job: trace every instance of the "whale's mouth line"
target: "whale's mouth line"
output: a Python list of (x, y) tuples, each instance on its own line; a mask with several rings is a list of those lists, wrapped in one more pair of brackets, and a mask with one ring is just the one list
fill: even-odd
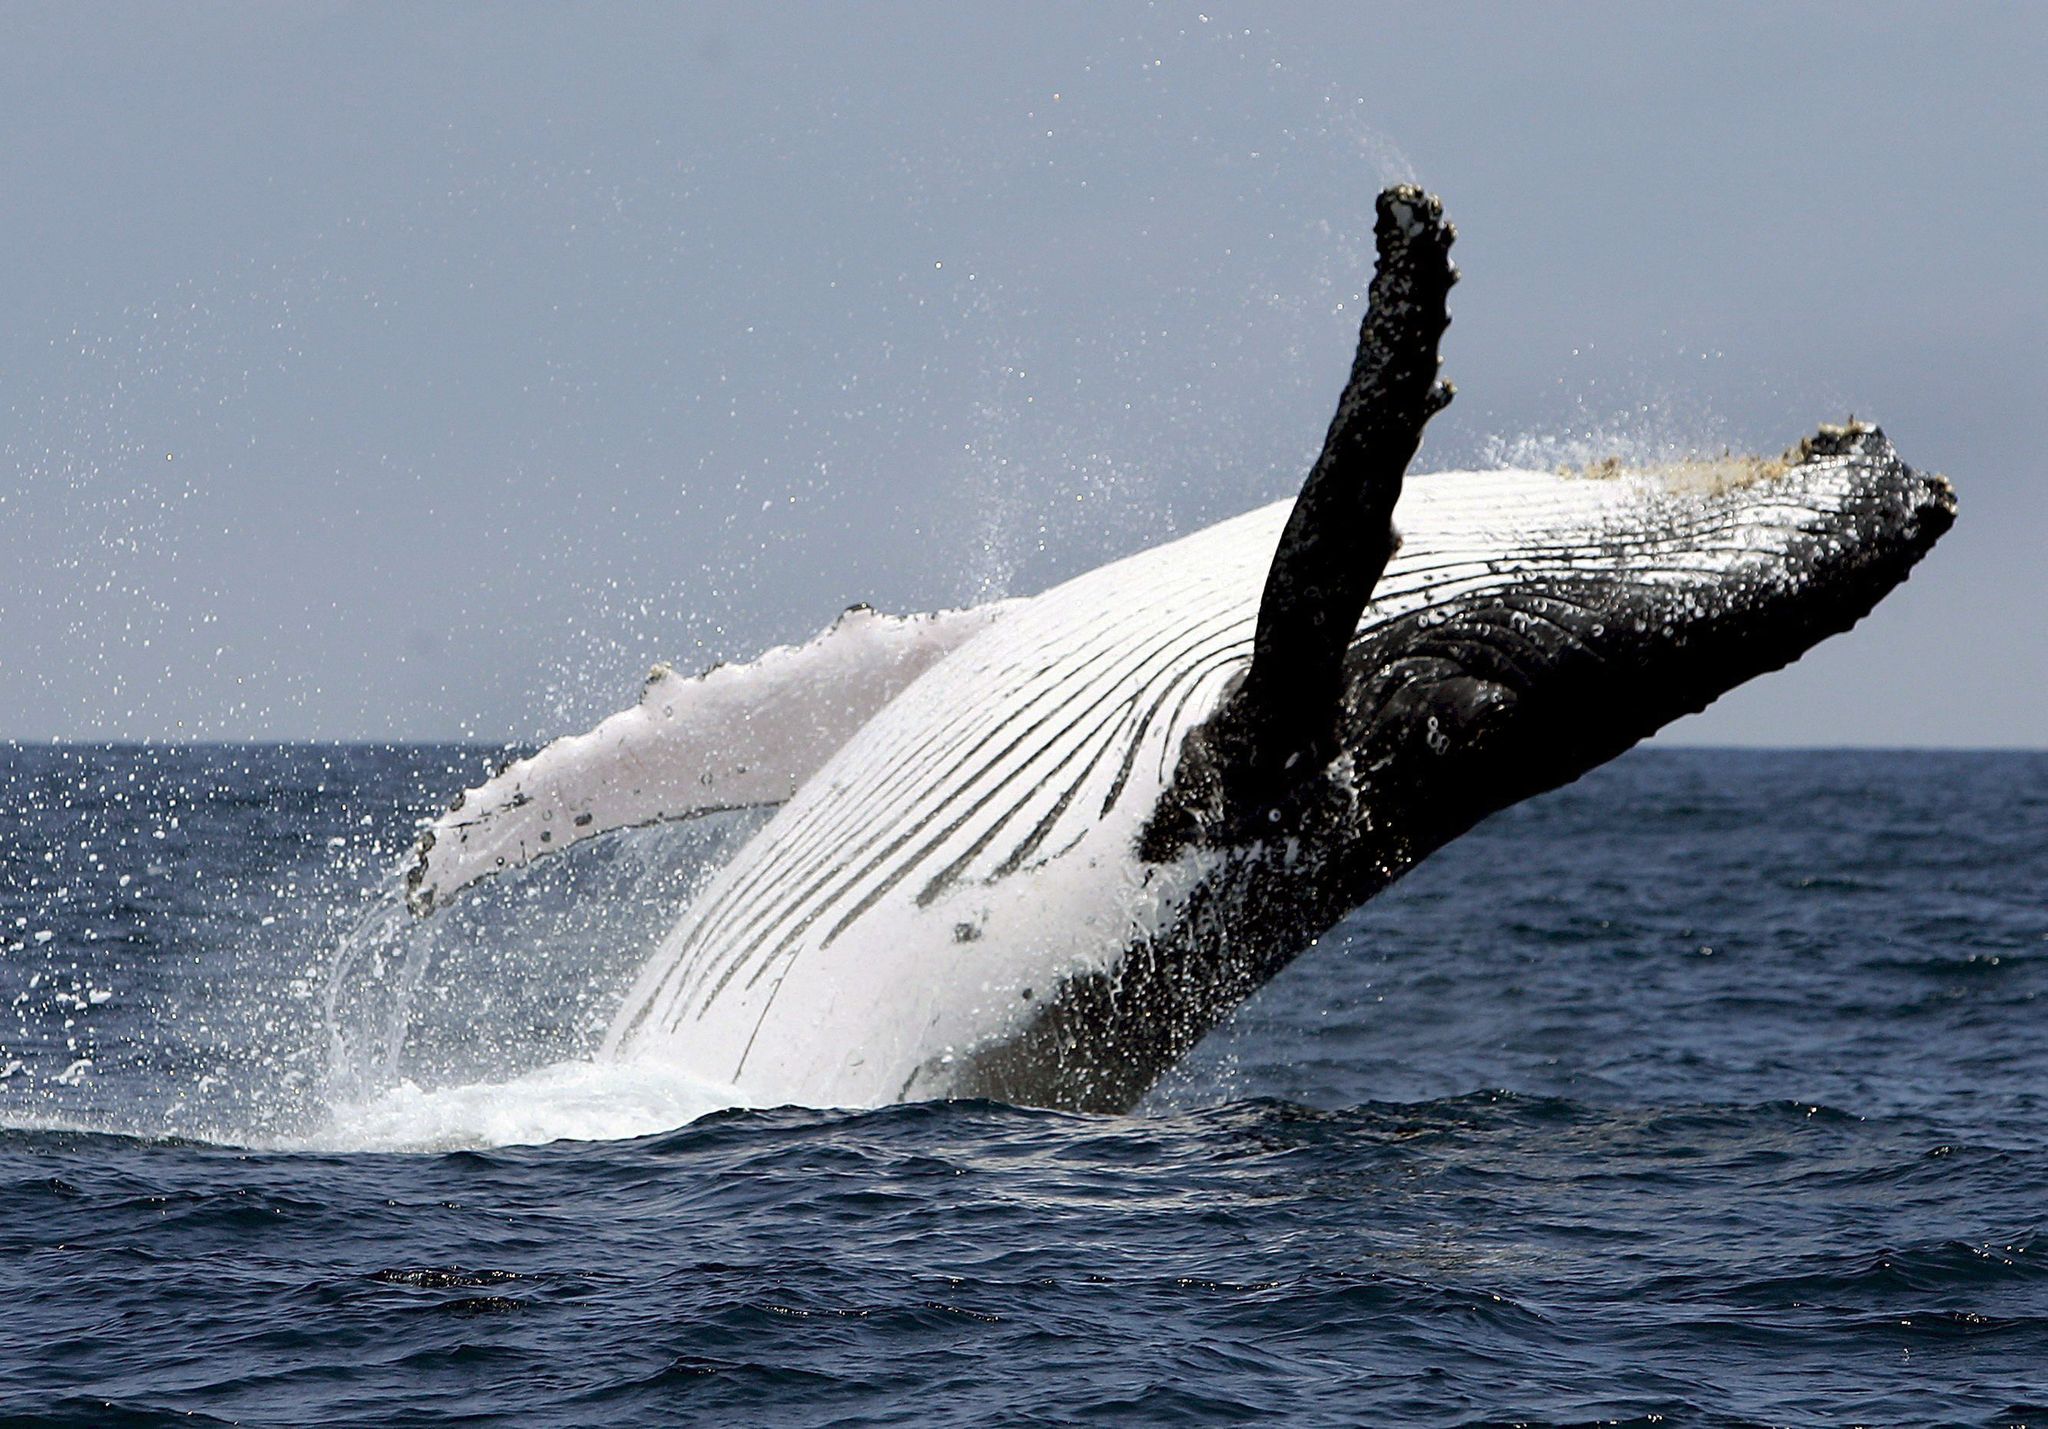
[[(1699, 549), (1700, 566), (1676, 559), (1645, 562), (1617, 543), (1593, 561), (1528, 552), (1512, 576), (1366, 634), (1354, 645), (1352, 709), (1357, 747), (1381, 748), (1399, 691), (1432, 706), (1424, 722), (1424, 745), (1441, 755), (1447, 737), (1474, 714), (1498, 723), (1510, 707), (1535, 698), (1564, 699), (1588, 717), (1611, 716), (1635, 683), (1649, 696), (1655, 723), (1630, 733), (1622, 747), (1752, 677), (1788, 663), (1819, 640), (1854, 626), (1924, 556), (1953, 523), (1957, 504), (1951, 482), (1907, 468), (1873, 428), (1868, 462), (1845, 485), (1815, 497), (1795, 480), (1800, 467), (1749, 463), (1750, 481), (1710, 493), (1720, 511), (1695, 518), (1724, 540)], [(1762, 486), (1809, 498), (1784, 502), (1785, 522), (1762, 519), (1765, 506), (1737, 499), (1742, 488)], [(1783, 542), (1775, 548), (1745, 543), (1745, 520)], [(1434, 687), (1457, 689), (1454, 698), (1428, 699)]]

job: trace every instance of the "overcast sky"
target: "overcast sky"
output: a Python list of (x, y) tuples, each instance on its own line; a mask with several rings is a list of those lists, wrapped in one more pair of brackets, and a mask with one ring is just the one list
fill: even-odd
[(2048, 744), (2048, 583), (2041, 413), (2048, 382), (2048, 6), (1997, 6), (1013, 6), (37, 5), (6, 2), (0, 27), (0, 739), (548, 738), (622, 707), (655, 659), (689, 668), (809, 634), (852, 600), (911, 611), (1029, 590), (1295, 489), (1326, 424), (1354, 344), (1377, 188), (1410, 177), (1442, 193), (1462, 236), (1445, 365), (1462, 396), (1432, 427), (1420, 468), (1730, 446), (1772, 452), (1847, 412), (1880, 419), (1909, 460), (1955, 477), (1959, 527), (1865, 625), (1667, 735), (1701, 743)]

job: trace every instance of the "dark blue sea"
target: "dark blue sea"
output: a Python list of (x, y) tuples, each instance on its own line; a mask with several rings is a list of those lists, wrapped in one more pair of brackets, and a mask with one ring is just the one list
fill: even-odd
[(429, 925), (406, 925), (392, 889), (416, 820), (483, 773), (490, 751), (444, 747), (0, 748), (0, 1420), (32, 1425), (645, 1424), (2048, 1424), (2048, 754), (1643, 751), (1485, 824), (1342, 925), (1224, 1026), (1132, 1116), (1082, 1116), (984, 1103), (734, 1110), (588, 1063), (617, 998), (669, 915), (744, 822), (644, 831), (490, 891)]

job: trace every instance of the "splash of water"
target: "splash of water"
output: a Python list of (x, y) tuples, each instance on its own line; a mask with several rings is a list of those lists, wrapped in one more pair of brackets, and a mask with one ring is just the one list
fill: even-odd
[(567, 1060), (508, 1079), (426, 1089), (407, 1079), (366, 1101), (337, 1103), (320, 1127), (283, 1143), (293, 1149), (360, 1151), (435, 1151), (569, 1140), (623, 1139), (669, 1131), (709, 1113), (748, 1104), (736, 1090), (702, 1081), (657, 1063)]
[(389, 891), (362, 913), (334, 956), (324, 998), (328, 1072), (321, 1113), (311, 1126), (286, 1138), (291, 1144), (339, 1149), (439, 1149), (564, 1139), (606, 1139), (669, 1130), (709, 1111), (742, 1104), (738, 1094), (667, 1069), (603, 1060), (597, 1050), (624, 985), (702, 882), (762, 817), (751, 813), (610, 836), (480, 888), (427, 923), (410, 918)]
[(1564, 425), (1488, 435), (1479, 444), (1479, 466), (1542, 471), (1586, 467), (1614, 458), (1630, 467), (1649, 467), (1723, 455), (1728, 447), (1726, 424), (1698, 400), (1682, 401), (1668, 395), (1645, 399), (1613, 410), (1598, 410), (1584, 397), (1579, 398), (1575, 419)]

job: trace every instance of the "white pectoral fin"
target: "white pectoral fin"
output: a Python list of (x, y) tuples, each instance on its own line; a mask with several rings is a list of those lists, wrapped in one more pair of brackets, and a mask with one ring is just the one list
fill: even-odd
[(656, 666), (635, 706), (609, 717), (588, 733), (558, 739), (466, 793), (422, 831), (405, 878), (407, 905), (423, 916), (472, 884), (610, 830), (783, 801), (861, 725), (923, 671), (999, 618), (1010, 601), (977, 607), (909, 617), (883, 616), (864, 606), (854, 606), (811, 642), (772, 649), (747, 665), (719, 665), (692, 679)]

